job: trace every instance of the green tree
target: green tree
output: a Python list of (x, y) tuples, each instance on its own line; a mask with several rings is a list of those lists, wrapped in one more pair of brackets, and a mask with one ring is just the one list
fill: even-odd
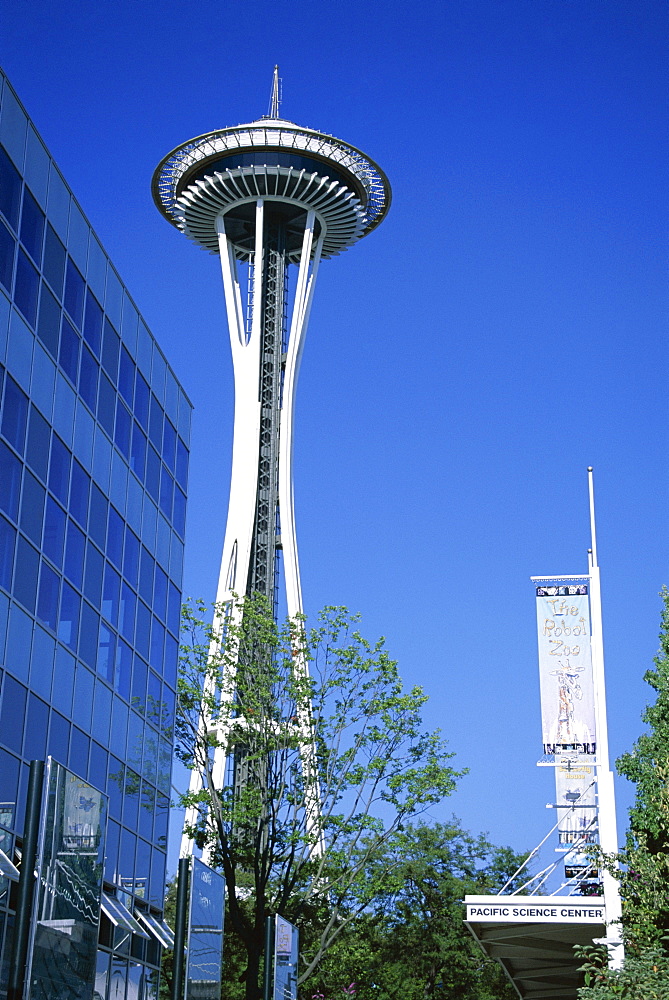
[[(230, 925), (245, 950), (245, 1000), (258, 999), (266, 915), (279, 912), (302, 928), (302, 981), (308, 977), (349, 924), (385, 890), (393, 876), (395, 836), (406, 822), (450, 794), (460, 773), (448, 763), (452, 756), (439, 734), (424, 731), (420, 712), (427, 698), (419, 688), (404, 691), (395, 663), (385, 651), (383, 640), (371, 645), (356, 630), (357, 619), (338, 607), (325, 609), (316, 628), (307, 629), (301, 620), (278, 626), (263, 598), (240, 599), (235, 609), (215, 607), (214, 626), (207, 625), (202, 603), (184, 609), (176, 732), (178, 757), (202, 777), (203, 790), (183, 796), (184, 805), (196, 807), (198, 817), (190, 831), (201, 847), (207, 846), (226, 880)], [(218, 748), (237, 761), (241, 781), (221, 787), (213, 775), (213, 751)]]
[(508, 848), (497, 848), (483, 836), (475, 836), (463, 830), (456, 819), (448, 823), (409, 825), (397, 834), (392, 847), (392, 883), (374, 900), (364, 915), (350, 927), (309, 980), (303, 998), (321, 994), (326, 1000), (343, 995), (340, 990), (355, 983), (356, 1000), (461, 1000), (510, 1000), (516, 995), (497, 964), (487, 959), (464, 926), (464, 895), (498, 892), (525, 859)]

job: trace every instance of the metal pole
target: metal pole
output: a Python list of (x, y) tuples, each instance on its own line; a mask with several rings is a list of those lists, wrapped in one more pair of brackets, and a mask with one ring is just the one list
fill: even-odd
[(14, 937), (10, 967), (7, 1000), (23, 1000), (35, 887), (35, 874), (40, 826), (45, 764), (43, 760), (33, 760), (30, 764), (21, 865), (18, 887)]
[[(588, 475), (591, 534), (591, 548), (589, 553), (592, 658), (596, 721), (597, 751), (596, 755), (599, 834), (600, 848), (607, 854), (617, 854), (618, 844), (613, 775), (610, 769), (606, 704), (600, 571), (597, 557), (593, 469), (589, 466)], [(621, 929), (622, 912), (619, 884), (616, 878), (605, 869), (602, 875), (607, 926), (606, 943), (609, 949), (609, 966), (614, 969), (621, 967), (624, 957)]]
[(274, 954), (274, 917), (270, 915), (266, 917), (265, 934), (264, 968), (263, 973), (263, 1000), (272, 1000), (272, 978)]
[(173, 957), (173, 967), (172, 1000), (182, 1000), (184, 985), (185, 958), (188, 916), (189, 885), (191, 858), (181, 858), (178, 863), (177, 892)]

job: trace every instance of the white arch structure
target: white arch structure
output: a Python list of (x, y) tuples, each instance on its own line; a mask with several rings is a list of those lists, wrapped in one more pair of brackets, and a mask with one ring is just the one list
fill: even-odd
[[(303, 612), (293, 498), (292, 463), (294, 407), (298, 373), (320, 260), (340, 253), (378, 225), (390, 206), (390, 187), (382, 171), (360, 151), (336, 139), (277, 118), (267, 119), (207, 134), (177, 148), (165, 157), (154, 173), (153, 195), (160, 212), (192, 241), (220, 257), (235, 387), (233, 444), (230, 496), (216, 601), (234, 610), (233, 594), (251, 594), (259, 537), (261, 488), (268, 478), (261, 473), (262, 456), (270, 450), (264, 468), (270, 467), (269, 534), (272, 530), (277, 506), (280, 513), (280, 537), (270, 538), (265, 552), (267, 597), (273, 597), (273, 561), (277, 547), (282, 551), (288, 616), (293, 617)], [(289, 263), (298, 265), (291, 310), (280, 323), (282, 344), (272, 346), (275, 371), (270, 403), (261, 397), (268, 322), (268, 304), (265, 291), (270, 250), (279, 258), (280, 281)], [(311, 780), (311, 801), (306, 803), (307, 825), (315, 828), (321, 809), (317, 782)], [(226, 766), (224, 750), (215, 750), (213, 776), (215, 787), (223, 788)], [(313, 743), (307, 737), (302, 755), (302, 768), (315, 775)], [(236, 667), (231, 667), (223, 681), (227, 695), (234, 693)], [(238, 261), (249, 263), (249, 285), (243, 289), (238, 272)], [(270, 221), (278, 219), (282, 243), (271, 243)], [(312, 724), (307, 706), (298, 721), (308, 735)], [(231, 721), (225, 718), (215, 724), (223, 743)], [(181, 856), (192, 853), (193, 843), (184, 833)], [(306, 673), (308, 665), (295, 655), (294, 670)], [(193, 771), (190, 790), (199, 791), (201, 776)], [(194, 825), (198, 815), (192, 809), (186, 817), (186, 825)], [(315, 851), (322, 849), (322, 838), (317, 835)], [(270, 424), (272, 441), (266, 444)]]

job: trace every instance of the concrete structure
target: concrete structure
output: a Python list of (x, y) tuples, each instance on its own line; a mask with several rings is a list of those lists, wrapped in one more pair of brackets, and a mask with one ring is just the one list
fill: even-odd
[[(81, 983), (81, 996), (156, 1000), (166, 859), (191, 406), (129, 294), (7, 80), (0, 73), (0, 847), (6, 860), (20, 864), (28, 761), (51, 756), (110, 797), (96, 983)], [(16, 894), (5, 877), (0, 877), (0, 998), (5, 996)], [(60, 963), (71, 963), (70, 942), (52, 926), (54, 997), (59, 995)]]

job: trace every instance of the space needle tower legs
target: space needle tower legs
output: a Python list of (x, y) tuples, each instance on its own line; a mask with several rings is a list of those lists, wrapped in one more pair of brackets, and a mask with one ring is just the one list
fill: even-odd
[[(278, 117), (278, 76), (275, 70), (270, 115), (248, 124), (222, 129), (191, 140), (168, 154), (153, 174), (153, 196), (161, 213), (196, 244), (220, 257), (235, 385), (233, 449), (229, 505), (216, 602), (233, 616), (242, 614), (235, 596), (264, 595), (273, 609), (276, 605), (278, 554), (283, 555), (286, 607), (291, 620), (303, 612), (294, 513), (292, 472), (293, 422), (297, 377), (320, 262), (345, 250), (379, 224), (390, 206), (390, 186), (375, 162), (349, 144)], [(309, 705), (297, 712), (303, 735), (302, 769), (313, 791), (305, 806), (307, 826), (317, 832), (320, 807)], [(215, 788), (224, 787), (226, 765), (224, 748), (215, 750), (212, 778)], [(224, 696), (233, 698), (239, 666), (234, 657), (223, 680)], [(217, 742), (225, 745), (231, 719), (216, 722)], [(296, 651), (292, 669), (299, 675), (308, 673), (306, 660)], [(287, 277), (291, 265), (298, 265), (290, 310)], [(185, 835), (181, 854), (192, 852), (192, 842)], [(248, 268), (248, 283), (240, 280), (239, 263)], [(190, 790), (199, 791), (200, 777), (194, 771)], [(194, 811), (185, 818), (191, 829), (198, 818)], [(315, 851), (322, 847), (321, 836), (314, 836)]]

